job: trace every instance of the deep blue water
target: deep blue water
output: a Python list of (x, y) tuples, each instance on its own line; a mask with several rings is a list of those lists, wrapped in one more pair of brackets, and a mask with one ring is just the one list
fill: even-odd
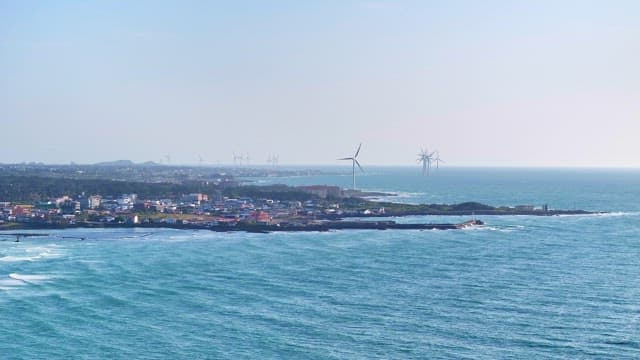
[[(405, 168), (372, 168), (357, 180), (364, 189), (400, 192), (397, 201), (420, 202), (480, 201), (496, 205), (530, 204), (612, 211), (607, 215), (554, 217), (480, 217), (488, 224), (484, 228), (459, 231), (344, 231), (325, 233), (253, 234), (166, 230), (87, 230), (49, 231), (50, 237), (0, 242), (0, 359), (142, 359), (289, 358), (303, 359), (442, 358), (521, 359), (640, 358), (640, 170), (461, 169), (442, 168), (425, 180), (417, 170)], [(271, 179), (267, 181), (295, 184), (327, 183), (348, 186), (352, 179), (348, 175)], [(402, 221), (460, 221), (456, 218), (411, 217)], [(86, 241), (65, 239), (61, 236), (88, 236)]]

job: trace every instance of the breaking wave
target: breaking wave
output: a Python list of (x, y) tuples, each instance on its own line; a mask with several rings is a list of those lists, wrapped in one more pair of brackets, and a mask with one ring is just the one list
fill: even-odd
[(7, 276), (11, 279), (24, 282), (27, 283), (38, 283), (52, 279), (52, 277), (48, 275), (32, 275), (24, 274), (12, 273)]

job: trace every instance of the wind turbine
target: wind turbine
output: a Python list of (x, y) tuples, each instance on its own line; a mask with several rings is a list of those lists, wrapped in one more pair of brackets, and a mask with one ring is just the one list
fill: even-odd
[(436, 162), (436, 166), (438, 170), (439, 167), (439, 162), (443, 162), (444, 163), (445, 161), (441, 159), (439, 155), (439, 151), (437, 149), (435, 152), (435, 158), (431, 159)]
[(431, 162), (434, 159), (433, 156), (436, 152), (429, 153), (426, 149), (422, 148), (420, 154), (419, 152), (417, 162), (422, 164), (422, 172), (423, 176), (427, 175), (428, 177), (430, 168)]
[(234, 166), (242, 166), (243, 155), (237, 155), (234, 151), (233, 154), (233, 160)]
[(279, 156), (275, 154), (269, 154), (267, 158), (267, 164), (268, 164), (272, 167), (277, 167), (278, 165)]
[(364, 171), (361, 166), (357, 160), (357, 157), (360, 151), (362, 144), (361, 142), (355, 153), (353, 157), (342, 158), (337, 160), (351, 160), (352, 162), (352, 172), (353, 190), (356, 190), (355, 173), (355, 166), (357, 165), (359, 169), (363, 172), (365, 172)]

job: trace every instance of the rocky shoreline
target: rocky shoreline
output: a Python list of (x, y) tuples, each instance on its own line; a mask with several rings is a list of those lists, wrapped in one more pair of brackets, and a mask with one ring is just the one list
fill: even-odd
[[(482, 221), (476, 219), (457, 223), (418, 223), (412, 224), (398, 223), (394, 221), (347, 221), (343, 220), (337, 221), (316, 221), (304, 224), (245, 224), (208, 226), (196, 224), (177, 224), (155, 223), (130, 224), (96, 223), (56, 224), (39, 223), (17, 224), (9, 228), (0, 225), (0, 230), (57, 230), (87, 228), (127, 228), (197, 230), (208, 230), (218, 232), (242, 232), (259, 233), (282, 232), (311, 232), (339, 230), (451, 230), (467, 228), (484, 225)], [(14, 236), (19, 237), (42, 236), (38, 233), (7, 233), (0, 233), (0, 236)]]
[(320, 218), (336, 220), (344, 218), (365, 218), (388, 217), (421, 216), (474, 216), (478, 215), (487, 216), (538, 216), (581, 215), (590, 215), (601, 214), (605, 212), (598, 212), (582, 210), (524, 210), (510, 209), (506, 210), (497, 208), (495, 209), (461, 210), (448, 210), (444, 211), (434, 210), (420, 210), (422, 209), (395, 211), (387, 209), (384, 214), (378, 213), (365, 214), (361, 213), (350, 213), (342, 215), (334, 215), (330, 214), (321, 216)]

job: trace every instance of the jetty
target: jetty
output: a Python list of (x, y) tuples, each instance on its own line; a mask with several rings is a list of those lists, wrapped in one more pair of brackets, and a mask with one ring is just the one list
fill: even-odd
[(0, 233), (0, 237), (15, 237), (15, 242), (20, 242), (21, 237), (22, 238), (33, 237), (44, 237), (49, 236), (49, 234), (33, 233)]
[[(218, 232), (241, 232), (260, 233), (283, 232), (320, 232), (336, 230), (456, 230), (470, 228), (484, 225), (483, 221), (475, 219), (459, 223), (399, 223), (389, 220), (357, 220), (323, 220), (304, 222), (262, 224), (241, 222), (233, 224), (219, 224), (215, 225), (190, 223), (140, 223), (136, 224), (126, 223), (115, 224), (111, 223), (87, 223), (79, 222), (73, 225), (57, 226), (53, 224), (44, 224), (42, 228), (50, 229), (103, 228), (144, 228), (148, 229), (161, 228), (184, 230), (208, 230)], [(40, 236), (46, 236), (50, 234), (26, 233), (0, 233), (0, 236), (15, 236), (17, 242), (21, 237)], [(72, 239), (85, 240), (85, 237), (77, 236), (61, 236), (65, 239)], [(32, 223), (27, 225), (29, 229), (38, 229), (40, 224)], [(150, 233), (145, 233), (141, 237), (150, 235)]]
[(236, 226), (236, 230), (252, 232), (284, 232), (307, 231), (355, 230), (455, 230), (475, 227), (485, 225), (481, 220), (471, 220), (460, 223), (398, 223), (394, 221), (343, 221), (332, 221), (304, 224), (287, 224), (265, 225), (257, 225), (253, 224), (249, 225)]
[(60, 238), (65, 239), (76, 239), (82, 241), (86, 240), (86, 237), (78, 236), (63, 236)]

